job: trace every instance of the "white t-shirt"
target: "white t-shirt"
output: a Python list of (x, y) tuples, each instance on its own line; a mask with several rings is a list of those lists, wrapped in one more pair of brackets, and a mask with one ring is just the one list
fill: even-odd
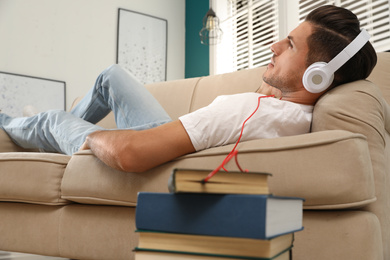
[[(179, 118), (187, 132), (196, 151), (212, 147), (220, 146), (237, 142), (244, 122), (255, 110), (257, 106), (259, 97), (264, 95), (257, 93), (244, 93), (240, 94), (219, 96), (209, 105)], [(303, 105), (270, 97), (260, 98), (260, 105), (256, 113), (246, 122), (241, 141), (266, 138), (273, 138), (308, 133), (311, 125), (313, 106)]]

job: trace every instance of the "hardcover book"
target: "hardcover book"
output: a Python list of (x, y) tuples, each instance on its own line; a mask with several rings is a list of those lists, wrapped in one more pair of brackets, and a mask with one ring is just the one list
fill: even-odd
[(291, 251), (287, 251), (282, 253), (281, 254), (271, 258), (251, 257), (240, 257), (221, 255), (202, 254), (180, 253), (167, 251), (151, 250), (144, 250), (135, 248), (135, 259), (138, 260), (206, 260), (204, 259), (211, 260), (290, 260), (292, 259), (291, 255)]
[(212, 170), (179, 169), (174, 169), (170, 177), (168, 184), (169, 191), (173, 193), (186, 192), (204, 193), (247, 194), (269, 194), (268, 181), (268, 177), (272, 174), (256, 172), (227, 172), (221, 171), (217, 173), (205, 183), (203, 181)]
[(216, 236), (237, 237), (260, 239), (268, 239), (288, 233), (302, 230), (303, 198), (282, 197), (267, 195), (233, 194), (182, 193), (154, 193), (142, 192), (138, 194), (138, 203), (136, 211), (136, 229), (186, 234), (192, 234)]
[(226, 255), (240, 257), (272, 258), (288, 250), (290, 250), (293, 244), (294, 234), (292, 233), (280, 236), (267, 240), (257, 239), (239, 238), (212, 236), (194, 235), (171, 233), (137, 230), (139, 234), (139, 243), (137, 249), (148, 250), (153, 250), (172, 251), (178, 253), (206, 254), (219, 255)]

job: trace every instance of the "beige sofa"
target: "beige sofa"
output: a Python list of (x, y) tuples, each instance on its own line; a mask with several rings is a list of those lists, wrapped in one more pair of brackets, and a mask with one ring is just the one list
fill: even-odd
[[(351, 83), (340, 87), (323, 96), (315, 106), (312, 133), (296, 136), (243, 142), (239, 146), (239, 161), (242, 166), (253, 171), (265, 171), (273, 174), (270, 183), (271, 192), (278, 195), (305, 197), (304, 230), (297, 233), (293, 252), (294, 260), (309, 259), (354, 259), (369, 260), (390, 259), (390, 130), (389, 106), (386, 102), (390, 102), (390, 53), (380, 53), (378, 66), (368, 80)], [(106, 166), (89, 151), (80, 152), (71, 156), (26, 151), (14, 145), (4, 132), (0, 131), (0, 250), (32, 253), (78, 259), (134, 259), (132, 250), (137, 244), (134, 219), (137, 193), (141, 191), (167, 192), (167, 181), (172, 169), (177, 167), (214, 169), (231, 150), (232, 145), (210, 149), (187, 155), (143, 173), (127, 173), (114, 170)], [(207, 105), (218, 95), (257, 90), (264, 67), (221, 75), (152, 84), (147, 86), (173, 118)], [(111, 117), (101, 123), (107, 127), (114, 127)], [(236, 169), (233, 162), (227, 166), (232, 170)]]

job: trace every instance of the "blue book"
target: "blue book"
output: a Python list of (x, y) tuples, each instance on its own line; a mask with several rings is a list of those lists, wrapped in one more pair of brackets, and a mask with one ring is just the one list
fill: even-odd
[(268, 239), (285, 234), (302, 230), (303, 198), (282, 197), (267, 195), (225, 194), (183, 193), (178, 194), (168, 193), (154, 193), (142, 192), (138, 194), (138, 201), (136, 211), (136, 229), (188, 234), (233, 237), (238, 237), (260, 239)]

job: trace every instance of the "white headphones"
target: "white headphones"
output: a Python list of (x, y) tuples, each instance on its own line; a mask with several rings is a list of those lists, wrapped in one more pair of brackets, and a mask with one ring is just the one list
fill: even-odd
[(307, 91), (314, 93), (319, 93), (325, 90), (332, 84), (334, 77), (334, 73), (344, 64), (358, 52), (369, 40), (370, 36), (364, 28), (357, 37), (335, 57), (328, 63), (324, 62), (318, 62), (314, 63), (307, 68), (303, 76), (303, 84)]

